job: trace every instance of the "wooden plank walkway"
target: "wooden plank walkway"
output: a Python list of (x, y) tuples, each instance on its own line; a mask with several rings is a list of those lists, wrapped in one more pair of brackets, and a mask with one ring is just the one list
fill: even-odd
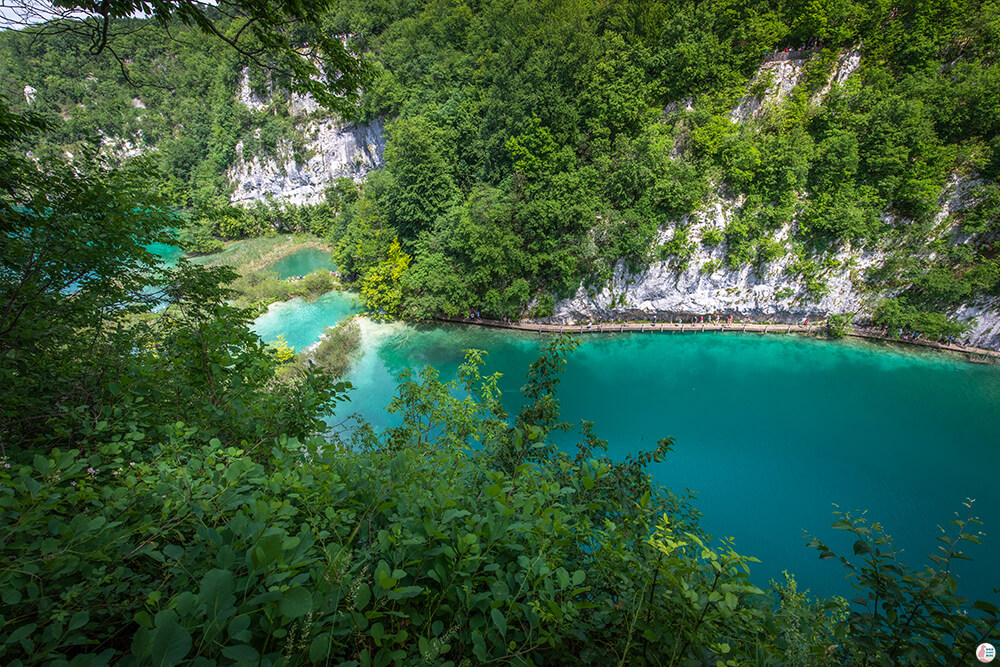
[[(778, 324), (706, 322), (702, 323), (641, 322), (586, 324), (549, 324), (534, 322), (508, 322), (486, 319), (442, 318), (437, 319), (462, 324), (543, 333), (559, 334), (622, 333), (628, 332), (651, 333), (704, 332), (727, 332), (773, 334), (795, 334), (816, 335), (826, 332), (826, 322), (803, 324)], [(914, 345), (969, 354), (970, 361), (985, 362), (1000, 361), (1000, 351), (957, 344), (949, 344), (921, 339), (914, 340), (890, 338), (882, 329), (854, 328), (846, 333), (851, 337)]]

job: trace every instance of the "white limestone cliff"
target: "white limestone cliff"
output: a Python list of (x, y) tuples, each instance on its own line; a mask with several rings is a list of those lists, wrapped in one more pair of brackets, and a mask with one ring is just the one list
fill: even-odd
[(304, 153), (307, 159), (297, 162), (293, 148), (286, 142), (278, 144), (276, 157), (244, 156), (243, 141), (236, 146), (237, 160), (225, 175), (234, 188), (230, 200), (235, 204), (247, 204), (259, 200), (270, 199), (277, 203), (310, 204), (323, 202), (325, 190), (342, 176), (360, 182), (369, 172), (382, 166), (385, 141), (381, 119), (363, 125), (345, 124), (332, 118), (308, 122), (301, 130), (306, 138)]
[[(846, 245), (819, 259), (822, 266), (820, 277), (826, 288), (818, 294), (810, 293), (802, 277), (791, 272), (791, 253), (760, 267), (727, 268), (723, 247), (704, 244), (701, 239), (709, 229), (723, 230), (741, 201), (718, 195), (698, 212), (660, 230), (658, 245), (668, 242), (679, 227), (687, 227), (688, 241), (695, 248), (683, 268), (677, 260), (655, 261), (640, 273), (629, 273), (624, 262), (616, 263), (611, 280), (596, 290), (581, 287), (573, 297), (557, 302), (552, 316), (539, 321), (558, 323), (574, 323), (598, 318), (651, 317), (689, 319), (704, 316), (790, 323), (822, 318), (835, 313), (856, 313), (859, 321), (869, 320), (878, 301), (892, 293), (878, 293), (863, 287), (868, 270), (881, 265), (887, 254), (884, 248), (859, 249)], [(761, 117), (770, 107), (780, 104), (797, 85), (812, 52), (797, 52), (778, 55), (763, 63), (749, 85), (748, 92), (730, 113), (730, 119), (737, 124)], [(1000, 299), (986, 299), (961, 306), (953, 315), (970, 325), (969, 341), (976, 346), (1000, 349)], [(942, 193), (935, 225), (942, 235), (954, 228), (954, 214), (969, 205), (976, 181), (953, 177)], [(818, 105), (834, 86), (844, 84), (861, 63), (861, 51), (851, 50), (840, 54), (823, 88), (811, 98), (810, 103)], [(796, 222), (777, 231), (771, 238), (785, 245)], [(667, 106), (665, 116), (683, 109), (691, 111), (691, 99)]]
[[(382, 119), (378, 119), (366, 124), (347, 123), (335, 117), (323, 117), (321, 108), (310, 96), (292, 92), (286, 103), (288, 113), (295, 120), (295, 129), (305, 141), (297, 155), (290, 142), (280, 140), (272, 156), (247, 155), (242, 141), (236, 145), (236, 161), (225, 175), (232, 187), (231, 203), (245, 205), (260, 200), (269, 200), (279, 204), (315, 204), (323, 201), (325, 192), (338, 178), (347, 177), (359, 183), (369, 172), (382, 166), (385, 142)], [(237, 94), (238, 99), (251, 111), (265, 112), (278, 103), (269, 89), (267, 97), (260, 96), (250, 89), (248, 69), (244, 69)]]

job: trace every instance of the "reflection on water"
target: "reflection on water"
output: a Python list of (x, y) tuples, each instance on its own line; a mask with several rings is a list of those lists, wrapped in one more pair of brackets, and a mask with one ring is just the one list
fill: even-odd
[(336, 266), (332, 261), (330, 252), (316, 248), (307, 248), (298, 251), (281, 259), (269, 266), (268, 270), (275, 271), (280, 279), (286, 279), (292, 277), (303, 276), (318, 269), (335, 270)]

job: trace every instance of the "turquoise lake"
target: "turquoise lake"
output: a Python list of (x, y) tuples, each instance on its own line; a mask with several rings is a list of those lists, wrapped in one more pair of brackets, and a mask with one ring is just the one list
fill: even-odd
[(177, 246), (171, 244), (157, 243), (153, 243), (145, 248), (158, 257), (163, 264), (168, 267), (172, 267), (176, 265), (178, 259), (184, 255), (184, 251)]
[[(967, 545), (974, 562), (958, 562), (959, 592), (972, 599), (997, 599), (991, 589), (1000, 585), (1000, 493), (993, 478), (1000, 466), (1000, 367), (971, 364), (956, 357), (865, 343), (819, 341), (791, 336), (727, 334), (640, 334), (581, 335), (581, 346), (569, 359), (558, 395), (566, 422), (594, 421), (596, 434), (609, 441), (609, 454), (618, 459), (637, 449), (651, 449), (664, 435), (676, 438), (675, 449), (650, 471), (663, 486), (694, 491), (703, 526), (712, 535), (734, 537), (736, 551), (761, 559), (751, 574), (763, 586), (787, 569), (816, 594), (854, 596), (840, 563), (819, 560), (817, 551), (805, 547), (807, 533), (819, 537), (841, 555), (852, 553), (848, 533), (831, 529), (835, 505), (854, 514), (867, 509), (869, 518), (884, 525), (909, 566), (922, 568), (937, 545), (938, 525), (947, 526), (968, 496), (975, 499), (975, 513), (983, 519), (984, 546)], [(485, 373), (500, 372), (508, 412), (517, 410), (527, 368), (548, 337), (474, 327), (377, 324), (362, 320), (363, 352), (348, 376), (355, 389), (332, 423), (355, 411), (380, 428), (396, 423), (382, 411), (394, 393), (397, 373), (431, 364), (452, 379), (466, 347), (487, 350)]]
[[(711, 534), (735, 538), (736, 551), (762, 560), (753, 569), (754, 580), (763, 585), (787, 569), (816, 594), (854, 596), (841, 564), (819, 560), (817, 551), (805, 548), (806, 534), (819, 537), (841, 554), (851, 554), (849, 534), (831, 529), (835, 505), (854, 514), (867, 509), (869, 518), (886, 526), (910, 567), (923, 567), (938, 544), (934, 539), (970, 496), (987, 535), (982, 546), (967, 545), (974, 562), (957, 562), (961, 593), (973, 599), (997, 599), (991, 589), (1000, 585), (1000, 493), (993, 478), (1000, 466), (1000, 367), (969, 363), (958, 357), (901, 347), (773, 335), (636, 333), (579, 336), (580, 348), (570, 356), (558, 394), (566, 422), (593, 421), (598, 436), (609, 441), (609, 455), (619, 459), (638, 449), (652, 449), (661, 436), (675, 437), (675, 449), (650, 471), (664, 486), (695, 491), (703, 527)], [(350, 403), (342, 404), (331, 424), (355, 412), (380, 429), (399, 422), (384, 412), (402, 370), (433, 366), (451, 380), (468, 347), (487, 350), (485, 373), (500, 372), (506, 410), (516, 412), (527, 370), (549, 336), (457, 325), (376, 324), (363, 319), (361, 351), (347, 378), (354, 386)], [(298, 299), (272, 306), (253, 326), (265, 341), (282, 334), (298, 350), (316, 342), (324, 329), (360, 309), (351, 292), (332, 292), (311, 303)]]
[(278, 278), (283, 280), (291, 277), (302, 276), (319, 269), (335, 270), (336, 266), (332, 261), (330, 252), (316, 248), (307, 248), (289, 255), (279, 260), (267, 268), (278, 273)]
[(266, 342), (274, 342), (279, 335), (284, 335), (287, 343), (299, 351), (318, 341), (323, 331), (350, 315), (360, 311), (356, 295), (352, 292), (331, 291), (310, 302), (300, 297), (284, 302), (272, 304), (267, 311), (255, 320), (252, 329)]

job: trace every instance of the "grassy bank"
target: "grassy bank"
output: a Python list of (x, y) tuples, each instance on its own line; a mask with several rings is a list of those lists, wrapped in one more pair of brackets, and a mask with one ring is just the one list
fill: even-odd
[(242, 274), (228, 286), (236, 293), (232, 300), (235, 305), (252, 309), (260, 313), (266, 310), (270, 304), (300, 296), (311, 301), (328, 292), (340, 288), (328, 270), (317, 270), (296, 281), (280, 280), (273, 271), (259, 271)]

